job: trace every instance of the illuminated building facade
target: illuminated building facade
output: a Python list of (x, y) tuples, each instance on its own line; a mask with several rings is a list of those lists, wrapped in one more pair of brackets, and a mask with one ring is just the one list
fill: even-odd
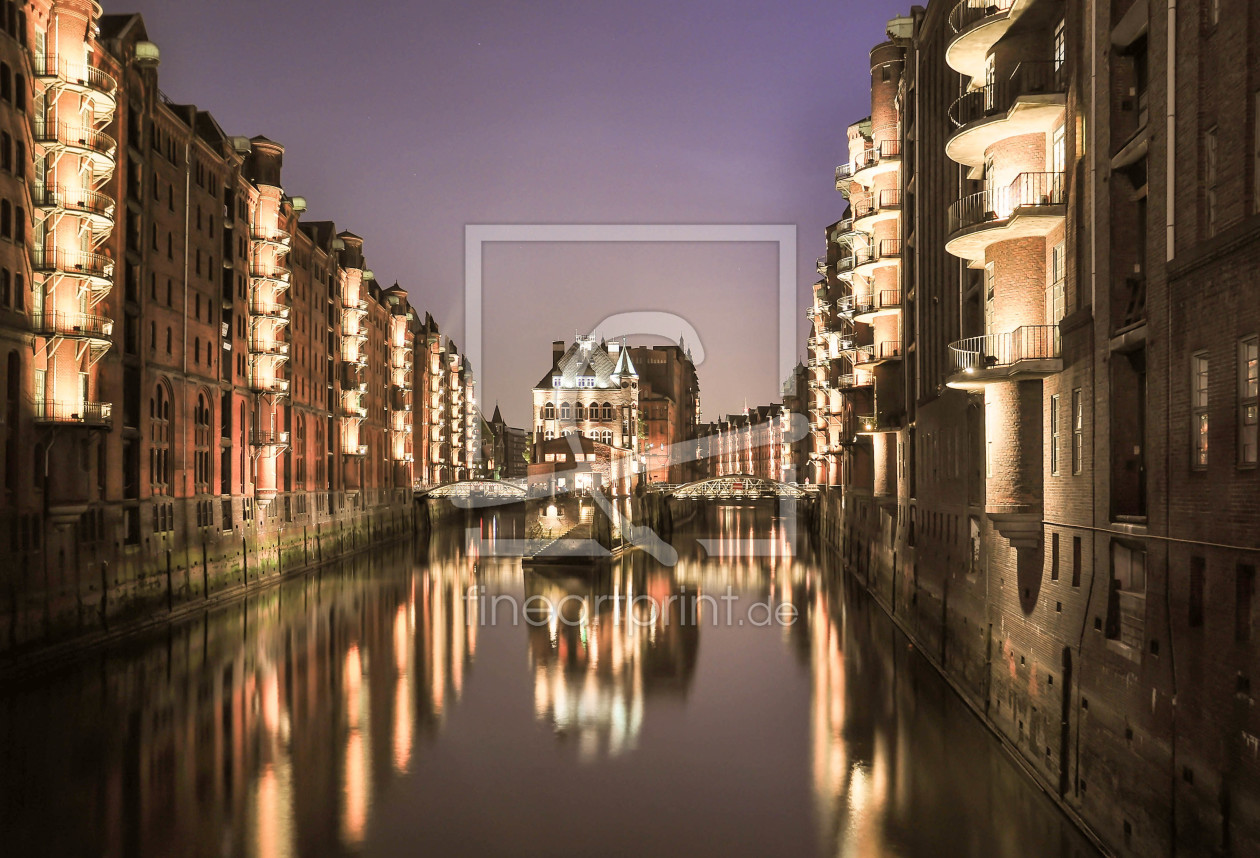
[[(158, 88), (159, 51), (138, 15), (103, 15), (91, 1), (5, 5), (0, 45), (0, 339), (6, 365), (1, 550), (20, 579), (0, 616), (0, 647), (90, 629), (119, 617), (167, 609), (408, 530), (414, 482), (427, 476), (416, 464), (416, 435), (426, 436), (431, 412), (413, 410), (414, 354), (427, 346), (425, 325), (400, 288), (382, 290), (366, 266), (361, 239), (324, 221), (302, 221), (307, 202), (282, 186), (283, 146), (265, 137), (228, 136), (208, 112), (173, 101)], [(472, 369), (458, 363), (444, 382), (453, 388), (442, 425), (462, 436), (470, 425)], [(445, 454), (451, 474), (468, 471), (467, 447), (460, 437)]]
[[(1259, 303), (1254, 275), (1260, 226), (1260, 102), (1254, 74), (1233, 74), (1242, 58), (1260, 55), (1255, 18), (1243, 4), (957, 0), (927, 5), (889, 23), (888, 40), (871, 50), (872, 118), (850, 126), (848, 160), (836, 173), (851, 209), (831, 228), (811, 316), (816, 477), (835, 488), (824, 495), (826, 538), (1058, 801), (1118, 855), (1163, 855), (1216, 843), (1227, 854), (1260, 850), (1259, 781), (1238, 766), (1260, 729), (1251, 713), (1260, 507), (1255, 504)], [(896, 310), (882, 295), (897, 288)]]

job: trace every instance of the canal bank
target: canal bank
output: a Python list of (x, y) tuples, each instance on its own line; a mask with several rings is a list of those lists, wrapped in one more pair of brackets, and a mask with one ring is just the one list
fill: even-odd
[(81, 528), (49, 528), (41, 549), (24, 552), (5, 568), (0, 590), (0, 652), (7, 661), (38, 660), (42, 650), (66, 651), (199, 610), (208, 602), (233, 598), (249, 589), (387, 543), (410, 538), (415, 531), (417, 517), (410, 490), (366, 491), (352, 496), (286, 495), (228, 530), (197, 525), (207, 519), (201, 501), (178, 501), (152, 505), (151, 514), (158, 527), (131, 542), (119, 509), (102, 507), (96, 538), (74, 539)]
[[(1081, 699), (1080, 688), (1072, 685), (1072, 654), (1064, 652), (1065, 671), (1056, 690), (1054, 675), (1027, 670), (1028, 661), (1010, 649), (999, 598), (983, 598), (989, 591), (987, 569), (978, 555), (960, 556), (950, 551), (926, 554), (922, 566), (915, 548), (913, 531), (900, 530), (884, 506), (871, 497), (823, 489), (812, 530), (822, 551), (835, 559), (839, 574), (863, 589), (996, 740), (1024, 774), (1070, 819), (1099, 851), (1106, 855), (1126, 854), (1101, 834), (1082, 801), (1072, 801), (1065, 774), (1080, 725), (1072, 723), (1068, 701)], [(1025, 683), (1015, 691), (1009, 686), (1022, 677)], [(1005, 717), (1001, 717), (1003, 697), (1007, 702)], [(952, 589), (949, 582), (961, 579)]]

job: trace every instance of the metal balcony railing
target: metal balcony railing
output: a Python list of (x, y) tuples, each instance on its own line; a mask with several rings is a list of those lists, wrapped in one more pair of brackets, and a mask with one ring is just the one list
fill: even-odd
[(821, 256), (816, 258), (816, 270), (821, 275), (826, 275), (829, 265), (828, 261), (826, 256)]
[(109, 135), (85, 126), (36, 119), (32, 123), (32, 135), (35, 141), (45, 146), (57, 145), (88, 150), (111, 158), (116, 148), (116, 141)]
[(289, 343), (280, 341), (262, 342), (255, 341), (250, 342), (250, 351), (255, 354), (261, 355), (282, 356), (288, 356), (290, 348)]
[(290, 307), (278, 303), (265, 301), (254, 297), (250, 302), (250, 311), (253, 315), (278, 319), (288, 320), (290, 313)]
[(251, 225), (250, 230), (250, 236), (253, 241), (263, 242), (288, 246), (291, 240), (291, 235), (286, 231), (277, 227), (272, 227), (257, 225)]
[(250, 439), (251, 445), (261, 447), (283, 446), (289, 444), (290, 433), (286, 431), (256, 429), (251, 432)]
[(368, 303), (366, 299), (345, 297), (343, 300), (343, 309), (358, 312), (367, 312), (368, 308)]
[(31, 194), (33, 205), (38, 208), (53, 208), (62, 209), (72, 212), (81, 212), (106, 217), (112, 217), (115, 206), (115, 200), (106, 194), (82, 188), (67, 189), (60, 185), (52, 186), (36, 184), (31, 187)]
[(59, 272), (74, 275), (90, 276), (106, 279), (112, 278), (114, 263), (112, 259), (103, 255), (77, 251), (69, 251), (56, 248), (35, 248), (31, 250), (31, 269), (40, 272)]
[(964, 31), (986, 19), (1008, 14), (1014, 4), (1014, 0), (962, 0), (954, 7), (949, 16), (949, 24), (956, 35)]
[(58, 336), (71, 338), (109, 340), (113, 332), (113, 320), (102, 316), (73, 312), (37, 312), (31, 314), (32, 332), (47, 337)]
[(68, 400), (36, 399), (34, 403), (34, 418), (36, 423), (75, 424), (93, 426), (107, 426), (111, 423), (112, 413), (112, 403)]
[(956, 371), (967, 372), (1010, 366), (1022, 360), (1049, 360), (1061, 357), (1059, 329), (1057, 325), (1021, 326), (1010, 333), (994, 334), (968, 338), (950, 344), (949, 348)]
[(873, 166), (878, 163), (879, 157), (879, 150), (872, 148), (863, 151), (853, 158), (853, 170), (854, 174)]
[(1018, 175), (1009, 186), (989, 189), (963, 198), (952, 204), (949, 210), (948, 228), (950, 233), (988, 223), (998, 223), (1007, 219), (1019, 209), (1062, 205), (1066, 202), (1064, 172), (1029, 172)]
[(262, 264), (255, 262), (250, 265), (250, 276), (253, 278), (265, 279), (279, 282), (287, 284), (290, 280), (291, 274), (287, 267), (274, 264)]
[(899, 209), (901, 206), (901, 189), (893, 188), (881, 190), (879, 194), (878, 208), (881, 210), (888, 209)]
[(901, 305), (901, 292), (898, 288), (891, 290), (881, 290), (878, 294), (877, 306), (882, 310), (899, 308)]
[(62, 60), (55, 55), (36, 55), (31, 58), (33, 72), (37, 78), (58, 78), (72, 85), (94, 90), (112, 97), (117, 92), (117, 82), (113, 77), (100, 69), (81, 63), (72, 63)]
[(1010, 76), (979, 88), (966, 92), (951, 104), (948, 113), (954, 127), (958, 128), (991, 116), (1005, 115), (1019, 98), (1034, 95), (1062, 93), (1066, 91), (1066, 65), (1048, 61), (1020, 62)]
[(836, 167), (835, 174), (835, 178), (838, 185), (841, 182), (846, 181), (852, 177), (853, 171), (853, 166), (849, 162)]

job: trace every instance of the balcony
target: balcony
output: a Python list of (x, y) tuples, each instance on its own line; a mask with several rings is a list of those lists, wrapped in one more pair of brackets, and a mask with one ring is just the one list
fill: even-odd
[(47, 150), (63, 150), (83, 156), (91, 161), (95, 173), (106, 175), (113, 169), (116, 149), (116, 140), (109, 135), (86, 126), (37, 119), (32, 122), (32, 136), (35, 142)]
[(54, 248), (34, 248), (31, 252), (31, 269), (36, 272), (85, 278), (98, 286), (108, 286), (112, 284), (114, 265), (113, 260), (103, 255), (78, 251), (71, 251)]
[(36, 184), (31, 187), (32, 204), (38, 209), (63, 211), (90, 219), (93, 230), (110, 230), (114, 223), (115, 200), (106, 194), (82, 188), (67, 189), (60, 185), (52, 186)]
[(273, 378), (268, 380), (258, 382), (254, 385), (254, 389), (280, 396), (286, 395), (290, 389), (290, 380), (283, 378)]
[(901, 149), (900, 140), (883, 140), (876, 146), (863, 152), (854, 162), (853, 181), (866, 187), (870, 187), (875, 177), (897, 168), (901, 161)]
[(31, 58), (33, 75), (49, 85), (72, 89), (91, 101), (95, 112), (103, 115), (112, 114), (116, 104), (117, 82), (113, 77), (100, 69), (81, 63), (72, 63), (62, 60), (55, 55), (36, 55)]
[(252, 225), (250, 229), (250, 236), (252, 241), (286, 249), (290, 246), (291, 236), (287, 231), (277, 227), (269, 227), (258, 225)]
[(872, 366), (895, 360), (900, 360), (902, 356), (900, 340), (885, 340), (868, 346), (857, 347), (854, 351), (853, 366)]
[(1062, 368), (1059, 330), (1057, 325), (1021, 326), (1009, 333), (987, 335), (960, 340), (949, 346), (954, 372), (946, 381), (949, 388), (974, 389), (990, 383), (1039, 379), (1060, 372)]
[(826, 256), (821, 256), (816, 258), (816, 270), (820, 276), (826, 276), (830, 267)]
[(287, 322), (290, 315), (290, 307), (278, 303), (262, 300), (256, 297), (250, 300), (250, 313), (255, 316), (274, 320)]
[(982, 264), (987, 246), (997, 242), (1021, 238), (1045, 236), (1064, 221), (1066, 196), (1064, 174), (1059, 172), (1031, 172), (1019, 174), (1009, 186), (985, 190), (956, 201), (949, 209), (947, 253)]
[(343, 416), (353, 418), (362, 419), (366, 417), (366, 408), (360, 404), (345, 403), (343, 407)]
[(901, 292), (898, 288), (889, 290), (880, 290), (871, 294), (864, 305), (855, 308), (854, 321), (868, 323), (879, 316), (888, 315), (898, 312), (901, 308)]
[(37, 425), (74, 425), (90, 427), (110, 427), (112, 420), (112, 403), (70, 400), (62, 401), (47, 399), (35, 399), (34, 404), (34, 420)]
[(853, 174), (853, 168), (852, 164), (846, 163), (836, 167), (835, 172), (835, 177), (836, 189), (847, 195), (850, 181)]
[(900, 239), (883, 239), (864, 248), (854, 251), (854, 273), (866, 277), (871, 276), (875, 269), (898, 264), (900, 260), (902, 247)]
[(368, 453), (368, 445), (364, 444), (353, 444), (351, 445), (347, 445), (342, 451), (344, 455), (352, 457), (365, 457)]
[(250, 278), (257, 280), (268, 281), (282, 288), (287, 288), (291, 278), (291, 271), (283, 265), (254, 262), (250, 266)]
[(853, 209), (854, 227), (859, 231), (870, 232), (875, 224), (883, 220), (897, 216), (900, 211), (902, 202), (900, 189), (893, 188), (880, 190), (878, 194), (874, 194), (854, 205)]
[(345, 297), (343, 300), (342, 306), (343, 310), (350, 314), (359, 315), (368, 313), (368, 303), (366, 299)]
[(965, 77), (983, 79), (985, 72), (986, 57), (992, 47), (1009, 29), (1015, 17), (1012, 12), (1017, 0), (960, 0), (951, 11), (949, 22), (954, 35), (946, 47), (946, 63)]
[(861, 414), (854, 417), (854, 434), (863, 435), (880, 434), (898, 431), (901, 427), (899, 421), (892, 419), (887, 414)]
[(946, 154), (955, 162), (973, 167), (983, 167), (986, 150), (996, 142), (1022, 134), (1050, 132), (1063, 114), (1066, 102), (1065, 67), (1048, 62), (1021, 62), (1009, 77), (983, 87), (966, 92), (950, 106), (949, 115), (955, 130), (946, 145)]
[(252, 354), (265, 356), (288, 357), (290, 349), (289, 343), (281, 341), (260, 341), (254, 338), (250, 343), (249, 349)]
[(273, 448), (284, 447), (289, 444), (290, 433), (285, 431), (257, 429), (251, 432), (250, 439), (251, 446), (262, 448)]
[(75, 312), (36, 312), (31, 315), (32, 332), (37, 335), (48, 338), (57, 337), (69, 339), (89, 341), (107, 345), (111, 342), (113, 330), (113, 320), (105, 317)]

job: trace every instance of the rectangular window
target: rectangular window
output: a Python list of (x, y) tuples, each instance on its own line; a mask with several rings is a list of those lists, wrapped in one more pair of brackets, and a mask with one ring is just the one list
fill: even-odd
[(1208, 237), (1214, 236), (1216, 232), (1217, 210), (1216, 202), (1217, 188), (1217, 128), (1214, 127), (1205, 132), (1203, 143), (1204, 185), (1204, 204), (1205, 232)]
[(1252, 607), (1255, 585), (1255, 570), (1254, 566), (1243, 564), (1237, 564), (1236, 572), (1235, 639), (1238, 643), (1251, 641), (1252, 621)]
[(990, 262), (985, 264), (984, 332), (986, 336), (991, 336), (995, 333), (994, 329), (995, 323), (995, 274), (994, 263)]
[(1191, 423), (1192, 445), (1192, 466), (1196, 469), (1205, 469), (1208, 463), (1208, 380), (1209, 364), (1207, 352), (1199, 352), (1191, 357)]
[[(1050, 397), (1050, 430), (1049, 434), (1050, 442), (1050, 471), (1052, 475), (1059, 475), (1059, 407), (1060, 397), (1057, 393)], [(1057, 535), (1056, 537), (1056, 549), (1057, 547)]]
[(1059, 580), (1060, 558), (1060, 549), (1059, 534), (1056, 532), (1051, 535), (1051, 580)]
[(1081, 387), (1072, 390), (1072, 474), (1077, 475), (1082, 474), (1083, 462), (1083, 401)]
[(1050, 325), (1058, 325), (1062, 320), (1065, 314), (1065, 285), (1066, 267), (1065, 242), (1060, 242), (1052, 248), (1049, 276), (1046, 292), (1046, 317), (1045, 324)]
[(1146, 556), (1144, 551), (1119, 542), (1113, 542), (1111, 546), (1112, 571), (1108, 604), (1106, 636), (1134, 650), (1141, 650), (1144, 638), (1146, 588)]
[(1239, 341), (1238, 390), (1239, 406), (1238, 429), (1238, 457), (1240, 465), (1253, 466), (1257, 464), (1257, 428), (1260, 393), (1260, 338), (1252, 336)]
[(1066, 59), (1065, 20), (1060, 20), (1056, 26), (1054, 35), (1053, 46), (1053, 60), (1055, 72), (1059, 72), (1064, 66)]
[(1060, 125), (1052, 131), (1049, 168), (1051, 172), (1060, 173), (1066, 172), (1066, 158), (1065, 125)]
[(1205, 559), (1201, 556), (1192, 556), (1190, 567), (1190, 587), (1188, 599), (1188, 625), (1193, 628), (1202, 627), (1204, 615), (1205, 567)]
[(1082, 568), (1082, 544), (1080, 536), (1073, 536), (1073, 543), (1072, 574), (1072, 586), (1077, 587), (1081, 586)]

